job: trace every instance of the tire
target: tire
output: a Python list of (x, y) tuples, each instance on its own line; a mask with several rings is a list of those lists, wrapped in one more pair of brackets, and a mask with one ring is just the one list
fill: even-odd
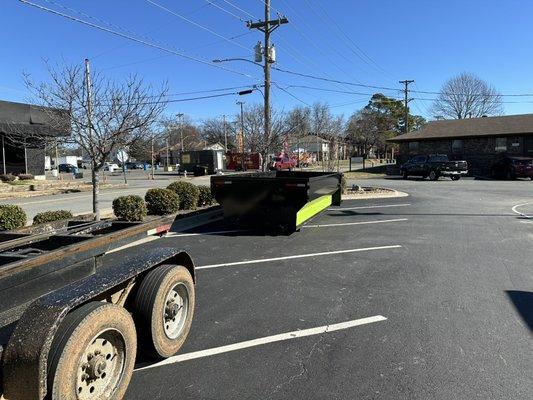
[(143, 351), (149, 356), (157, 358), (167, 358), (177, 353), (184, 343), (189, 333), (194, 313), (195, 299), (195, 292), (194, 283), (191, 275), (185, 267), (173, 265), (161, 265), (148, 273), (142, 280), (134, 297), (134, 318), (139, 331), (139, 339), (142, 343)]
[(91, 302), (79, 308), (68, 314), (61, 324), (53, 340), (48, 359), (48, 374), (49, 396), (50, 400), (72, 400), (81, 398), (93, 400), (118, 400), (123, 398), (131, 378), (134, 366), (137, 346), (137, 341), (135, 327), (132, 317), (124, 308), (114, 304), (99, 302)]
[(452, 175), (451, 178), (453, 181), (456, 181), (460, 180), (461, 176)]
[(437, 171), (433, 170), (431, 170), (428, 176), (431, 181), (437, 181), (439, 179), (439, 175)]

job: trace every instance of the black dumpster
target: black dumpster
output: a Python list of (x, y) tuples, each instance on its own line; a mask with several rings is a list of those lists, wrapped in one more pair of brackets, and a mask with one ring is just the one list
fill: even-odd
[(213, 196), (222, 207), (226, 218), (235, 218), (243, 224), (276, 229), (286, 232), (291, 232), (297, 229), (305, 222), (331, 205), (341, 205), (341, 182), (342, 174), (336, 173), (289, 171), (272, 171), (272, 172), (248, 174), (239, 174), (227, 176), (211, 176), (211, 188)]

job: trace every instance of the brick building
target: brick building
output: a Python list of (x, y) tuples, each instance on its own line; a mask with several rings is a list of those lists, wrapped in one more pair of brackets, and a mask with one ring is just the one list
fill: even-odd
[(400, 165), (405, 162), (412, 156), (418, 154), (447, 154), (451, 160), (466, 160), (469, 164), (469, 174), (474, 175), (488, 175), (492, 165), (499, 154), (503, 153), (511, 155), (533, 157), (533, 114), (475, 118), (468, 119), (431, 121), (420, 130), (398, 136), (388, 140), (399, 144), (399, 152), (397, 160)]

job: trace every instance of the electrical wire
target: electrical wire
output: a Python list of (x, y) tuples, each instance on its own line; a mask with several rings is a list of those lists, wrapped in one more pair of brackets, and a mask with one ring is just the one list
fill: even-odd
[(209, 61), (203, 60), (199, 58), (185, 54), (182, 52), (164, 47), (158, 44), (146, 41), (133, 36), (128, 35), (81, 19), (37, 4), (26, 0), (17, 0), (22, 4), (33, 7), (38, 9), (70, 20), (93, 28), (104, 32), (112, 34), (149, 47), (155, 48), (180, 57), (215, 68), (250, 78), (255, 78), (248, 74), (215, 64)]
[(237, 15), (226, 9), (220, 6), (209, 0), (206, 0), (207, 3), (228, 14), (232, 16), (242, 22), (246, 22), (245, 20)]
[(253, 15), (245, 10), (237, 6), (231, 2), (227, 0), (221, 0), (223, 1), (227, 4), (231, 6), (237, 10), (245, 14), (253, 19), (255, 19), (254, 15)]
[(228, 42), (246, 50), (250, 52), (250, 49), (243, 45), (214, 31), (213, 30), (190, 19), (176, 12), (171, 10), (164, 6), (151, 0), (144, 0), (148, 3), (163, 10), (168, 13), (199, 28), (204, 30)]

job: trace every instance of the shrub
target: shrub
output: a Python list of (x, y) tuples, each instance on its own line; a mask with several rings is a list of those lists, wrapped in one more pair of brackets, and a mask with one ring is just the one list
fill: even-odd
[(198, 205), (199, 207), (212, 205), (214, 202), (210, 187), (209, 186), (201, 185), (202, 186), (198, 186), (199, 192), (199, 196)]
[(19, 174), (18, 176), (19, 180), (32, 180), (34, 179), (34, 175), (32, 174)]
[(151, 189), (146, 192), (145, 198), (146, 204), (148, 211), (148, 213), (152, 215), (165, 215), (174, 213), (178, 211), (179, 207), (179, 199), (178, 195), (174, 192), (170, 190), (166, 189)]
[(0, 230), (11, 230), (26, 226), (27, 218), (25, 211), (19, 206), (15, 205), (0, 205)]
[(114, 199), (112, 204), (114, 213), (117, 218), (121, 220), (128, 221), (142, 221), (147, 214), (147, 210), (146, 205), (144, 201), (141, 196), (135, 195), (128, 195), (126, 196), (122, 196)]
[(72, 212), (68, 210), (58, 210), (56, 211), (47, 211), (36, 214), (33, 218), (33, 225), (47, 223), (56, 221), (69, 219), (73, 218)]
[(11, 182), (15, 180), (16, 178), (17, 177), (11, 174), (0, 174), (0, 180), (3, 182)]
[(199, 191), (198, 187), (191, 183), (183, 181), (178, 181), (170, 184), (167, 189), (171, 190), (177, 194), (179, 198), (180, 202), (180, 209), (187, 210), (193, 210), (197, 208), (198, 201), (199, 197)]

